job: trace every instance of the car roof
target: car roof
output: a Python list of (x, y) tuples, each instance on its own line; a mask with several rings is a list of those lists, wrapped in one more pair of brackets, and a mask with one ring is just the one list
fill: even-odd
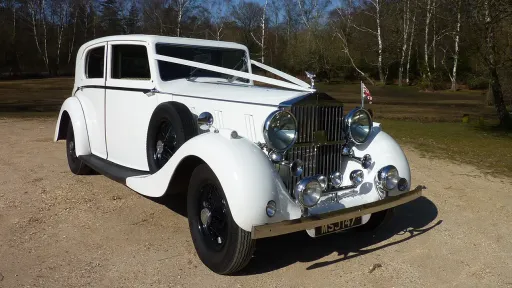
[(152, 44), (161, 43), (165, 43), (187, 45), (199, 46), (220, 47), (227, 48), (240, 49), (247, 50), (246, 46), (237, 43), (231, 42), (220, 41), (200, 39), (193, 38), (175, 37), (153, 35), (133, 34), (123, 35), (108, 36), (95, 39), (88, 42), (83, 46), (88, 46), (104, 42), (113, 41), (144, 41)]

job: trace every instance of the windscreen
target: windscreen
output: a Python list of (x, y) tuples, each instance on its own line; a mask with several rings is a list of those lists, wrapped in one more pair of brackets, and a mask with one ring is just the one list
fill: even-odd
[[(244, 50), (236, 49), (212, 47), (181, 45), (161, 43), (156, 43), (156, 53), (163, 56), (173, 57), (177, 58), (226, 68), (244, 72), (248, 72), (246, 54)], [(158, 60), (158, 65), (160, 76), (163, 81), (168, 81), (178, 79), (188, 79), (200, 77), (207, 77), (222, 78), (231, 81), (239, 81), (249, 83), (248, 79), (239, 78), (229, 75), (170, 62)]]

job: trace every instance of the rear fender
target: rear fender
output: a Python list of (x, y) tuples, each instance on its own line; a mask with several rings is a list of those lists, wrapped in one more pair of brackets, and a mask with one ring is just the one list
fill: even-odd
[(81, 104), (77, 97), (70, 97), (66, 99), (61, 107), (56, 125), (54, 137), (54, 141), (62, 140), (66, 139), (67, 128), (70, 122), (72, 123), (74, 132), (76, 156), (92, 154), (91, 152), (85, 119)]
[[(184, 143), (164, 167), (154, 174), (127, 178), (126, 185), (141, 194), (152, 197), (160, 197), (166, 193), (172, 193), (173, 187), (169, 187), (170, 181), (181, 161), (188, 156), (196, 156), (210, 166), (221, 183), (233, 217), (238, 226), (247, 231), (251, 231), (253, 225), (257, 225), (301, 217), (300, 207), (293, 201), (285, 190), (284, 184), (266, 155), (259, 147), (244, 137), (231, 137), (232, 130), (226, 129), (220, 129), (219, 133), (205, 133), (195, 137)], [(273, 199), (277, 204), (277, 214), (271, 218), (266, 215), (266, 204)]]

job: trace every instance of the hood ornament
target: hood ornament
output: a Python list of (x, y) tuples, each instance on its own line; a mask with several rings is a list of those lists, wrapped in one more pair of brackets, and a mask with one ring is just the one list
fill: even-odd
[(307, 77), (310, 79), (311, 83), (311, 87), (309, 88), (314, 89), (315, 89), (314, 80), (316, 76), (315, 74), (311, 72), (305, 71)]

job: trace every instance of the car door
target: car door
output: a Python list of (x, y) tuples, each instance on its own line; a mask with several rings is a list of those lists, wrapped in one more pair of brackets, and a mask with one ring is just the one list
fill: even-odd
[(113, 41), (108, 43), (109, 58), (108, 63), (106, 86), (106, 139), (108, 152), (108, 160), (123, 166), (139, 170), (149, 171), (146, 154), (146, 143), (148, 124), (153, 111), (157, 104), (157, 97), (145, 95), (148, 91), (155, 87), (151, 77), (151, 71), (148, 56), (148, 46), (147, 42), (131, 41)]
[(84, 52), (81, 59), (84, 69), (80, 74), (74, 77), (80, 77), (81, 83), (80, 90), (75, 94), (79, 99), (83, 109), (86, 121), (89, 140), (92, 154), (107, 159), (107, 150), (105, 136), (105, 85), (106, 73), (107, 43), (102, 43), (88, 47)]

